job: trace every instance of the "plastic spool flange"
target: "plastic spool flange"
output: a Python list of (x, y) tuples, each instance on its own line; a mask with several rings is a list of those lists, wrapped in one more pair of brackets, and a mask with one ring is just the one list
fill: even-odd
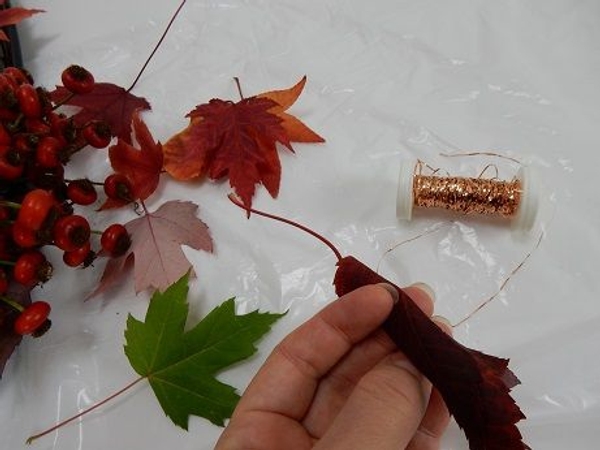
[(519, 207), (516, 215), (512, 222), (513, 228), (520, 231), (530, 231), (535, 222), (539, 207), (539, 182), (535, 173), (532, 169), (524, 166), (519, 169), (517, 174), (517, 178), (521, 183), (521, 195)]
[(396, 214), (399, 219), (410, 221), (412, 217), (413, 203), (413, 178), (415, 165), (410, 163), (402, 162), (400, 168), (397, 195)]

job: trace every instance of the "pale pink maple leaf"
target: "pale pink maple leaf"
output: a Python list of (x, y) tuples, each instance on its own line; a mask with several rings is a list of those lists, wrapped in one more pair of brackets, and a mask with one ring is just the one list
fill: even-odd
[(186, 273), (192, 269), (191, 264), (181, 249), (182, 244), (198, 250), (213, 252), (213, 245), (208, 226), (196, 217), (197, 205), (192, 202), (176, 201), (168, 201), (162, 205), (154, 212), (148, 213), (129, 222), (125, 226), (131, 237), (131, 247), (125, 255), (108, 261), (98, 287), (90, 296), (93, 296), (105, 290), (122, 276), (126, 272), (127, 267), (133, 264), (135, 289), (136, 293), (152, 288), (162, 291), (178, 280)]

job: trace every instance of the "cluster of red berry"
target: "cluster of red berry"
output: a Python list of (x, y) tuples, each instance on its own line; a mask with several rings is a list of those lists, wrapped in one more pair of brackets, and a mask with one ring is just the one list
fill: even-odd
[[(130, 237), (122, 224), (114, 224), (101, 231), (91, 230), (88, 220), (78, 213), (81, 207), (94, 204), (98, 198), (97, 187), (102, 186), (107, 196), (125, 203), (131, 200), (129, 183), (116, 174), (109, 175), (103, 183), (93, 182), (86, 178), (70, 179), (65, 178), (65, 167), (72, 155), (86, 147), (105, 148), (111, 141), (111, 130), (104, 121), (92, 121), (78, 127), (70, 117), (57, 111), (61, 104), (55, 104), (43, 88), (34, 86), (33, 79), (25, 70), (9, 66), (0, 73), (0, 308), (6, 309), (0, 324), (2, 328), (10, 326), (15, 333), (41, 335), (50, 327), (50, 305), (44, 301), (36, 301), (24, 306), (9, 295), (11, 285), (16, 283), (29, 289), (48, 280), (52, 274), (52, 266), (43, 253), (43, 246), (54, 246), (62, 250), (64, 264), (73, 267), (88, 267), (98, 255), (92, 243), (92, 236), (98, 233), (101, 251), (114, 258), (124, 254), (130, 246)], [(94, 76), (81, 66), (69, 66), (62, 74), (63, 85), (74, 96), (91, 92), (95, 85)]]

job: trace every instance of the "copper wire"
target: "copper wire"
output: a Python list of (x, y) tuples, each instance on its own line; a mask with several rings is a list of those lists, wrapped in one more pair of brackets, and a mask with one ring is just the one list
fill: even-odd
[(424, 208), (440, 208), (464, 214), (475, 214), (499, 216), (505, 218), (513, 218), (517, 213), (521, 197), (522, 189), (521, 181), (516, 179), (511, 181), (506, 181), (495, 179), (452, 177), (453, 176), (444, 177), (432, 175), (423, 175), (416, 173), (413, 178), (413, 206)]
[(522, 269), (534, 252), (540, 245), (544, 237), (543, 231), (539, 236), (535, 245), (533, 249), (528, 253), (525, 256), (513, 269), (504, 280), (496, 291), (462, 319), (454, 324), (451, 324), (452, 328), (455, 328), (461, 325), (467, 321), (494, 300), (505, 288), (508, 283), (517, 272)]

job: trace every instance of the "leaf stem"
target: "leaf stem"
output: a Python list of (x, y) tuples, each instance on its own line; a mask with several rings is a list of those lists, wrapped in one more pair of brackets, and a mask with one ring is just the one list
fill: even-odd
[(235, 77), (233, 78), (237, 88), (241, 100), (244, 100), (244, 97), (240, 81), (238, 77)]
[(145, 215), (149, 215), (150, 214), (146, 206), (144, 201), (140, 199), (139, 202), (143, 210)]
[(124, 387), (97, 403), (77, 414), (72, 416), (41, 432), (33, 435), (27, 438), (26, 443), (29, 445), (36, 440), (42, 437), (83, 416), (108, 402), (118, 396), (130, 389), (138, 383), (147, 377), (139, 377)]
[(129, 93), (135, 86), (141, 77), (146, 68), (161, 45), (165, 38), (178, 15), (185, 4), (187, 0), (182, 0), (180, 4), (171, 18), (159, 40), (148, 57), (134, 80), (130, 86), (126, 91)]
[(15, 209), (19, 209), (21, 208), (21, 204), (14, 202), (6, 200), (2, 200), (1, 202), (0, 200), (0, 206), (5, 206), (9, 208)]
[(305, 226), (291, 220), (278, 216), (248, 207), (244, 206), (233, 194), (229, 194), (228, 197), (233, 204), (249, 212), (278, 221), (288, 224), (305, 232), (316, 238), (332, 250), (339, 262), (342, 258), (342, 256), (338, 249), (327, 239), (321, 235)]

